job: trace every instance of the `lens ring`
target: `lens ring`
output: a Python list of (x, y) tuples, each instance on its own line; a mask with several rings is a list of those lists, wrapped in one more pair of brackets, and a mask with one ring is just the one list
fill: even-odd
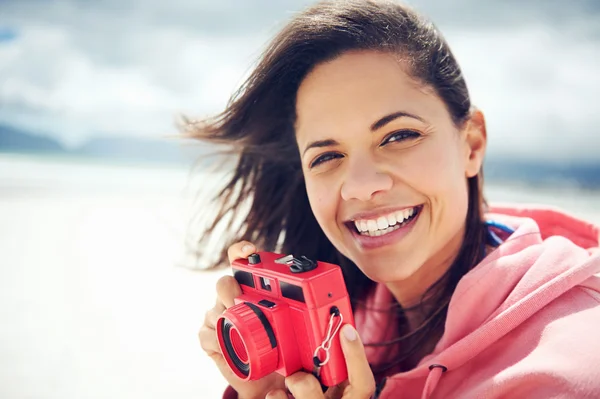
[(247, 351), (244, 343), (241, 337), (237, 328), (234, 327), (229, 329), (231, 343), (235, 352), (243, 363), (248, 363), (249, 359)]
[[(239, 344), (244, 345), (236, 329), (235, 334), (238, 338), (240, 342), (233, 343), (231, 337), (231, 330), (234, 329), (235, 330), (233, 323), (224, 317), (222, 320), (221, 318), (222, 326), (222, 335), (223, 343), (227, 353), (233, 364), (240, 373), (245, 376), (249, 376), (250, 366), (248, 362), (244, 362), (238, 355), (236, 351), (236, 348)], [(246, 358), (248, 357), (246, 350)]]

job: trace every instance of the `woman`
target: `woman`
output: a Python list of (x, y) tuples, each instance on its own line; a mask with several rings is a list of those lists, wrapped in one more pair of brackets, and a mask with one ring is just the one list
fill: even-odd
[(600, 325), (600, 295), (598, 241), (600, 229), (556, 210), (519, 207), (488, 208), (482, 196), (482, 165), (486, 148), (486, 131), (483, 113), (472, 106), (462, 73), (446, 42), (431, 23), (404, 6), (384, 1), (341, 1), (320, 3), (295, 17), (274, 40), (253, 73), (219, 117), (190, 126), (192, 136), (206, 141), (232, 144), (240, 156), (234, 174), (218, 198), (221, 208), (207, 234), (225, 217), (243, 218), (243, 229), (228, 238), (231, 245), (217, 264), (245, 257), (257, 250), (299, 254), (341, 265), (352, 300), (358, 334), (348, 325), (342, 329), (341, 340), (349, 372), (349, 381), (323, 394), (316, 378), (302, 371), (284, 379), (276, 373), (258, 381), (240, 382), (228, 369), (216, 343), (215, 321), (241, 291), (233, 278), (227, 276), (217, 283), (218, 304), (207, 313), (200, 335), (201, 344), (230, 383), (225, 398), (287, 398), (286, 388), (297, 398), (339, 397), (352, 398), (383, 398), (600, 397), (600, 342), (593, 333)]

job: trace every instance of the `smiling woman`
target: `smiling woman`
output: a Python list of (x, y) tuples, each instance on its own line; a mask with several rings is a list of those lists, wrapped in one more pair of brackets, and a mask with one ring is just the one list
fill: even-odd
[[(302, 156), (302, 168), (309, 200), (314, 216), (327, 237), (344, 256), (354, 261), (366, 276), (375, 281), (390, 282), (389, 287), (403, 307), (415, 305), (423, 292), (445, 273), (456, 256), (463, 241), (468, 204), (467, 178), (477, 178), (483, 157), (485, 137), (481, 114), (473, 109), (468, 121), (456, 126), (443, 101), (435, 94), (435, 90), (414, 82), (394, 56), (384, 51), (351, 51), (316, 67), (308, 74), (300, 86), (296, 98), (296, 137)], [(468, 228), (481, 233), (481, 223), (477, 221)], [(356, 225), (366, 227), (367, 232), (360, 234)], [(388, 217), (397, 219), (390, 226)], [(315, 143), (320, 143), (319, 148), (310, 147)]]
[[(599, 228), (555, 210), (513, 207), (488, 207), (483, 198), (482, 166), (488, 138), (483, 113), (472, 105), (460, 67), (438, 29), (410, 8), (388, 1), (335, 1), (320, 3), (295, 17), (277, 36), (250, 77), (220, 116), (188, 126), (188, 133), (201, 140), (231, 144), (240, 156), (234, 175), (216, 199), (222, 206), (203, 238), (209, 240), (212, 230), (226, 217), (243, 218), (243, 231), (232, 231), (216, 267), (259, 250), (299, 254), (341, 265), (352, 301), (360, 341), (348, 329), (342, 342), (349, 373), (349, 383), (327, 393), (330, 398), (342, 393), (350, 398), (385, 397), (532, 397), (593, 395), (600, 393), (597, 383), (600, 372), (591, 366), (600, 361), (600, 344), (586, 333), (586, 321), (600, 318), (600, 293), (598, 245)], [(215, 340), (214, 321), (240, 291), (235, 280), (224, 278), (217, 287), (218, 305), (208, 312), (200, 334), (201, 345), (216, 362), (240, 398), (285, 396), (282, 378), (274, 374), (259, 381), (243, 382), (228, 373)], [(316, 377), (299, 372), (284, 381), (296, 398), (322, 396)], [(244, 213), (246, 198), (250, 200), (250, 210)], [(576, 360), (566, 360), (574, 353), (580, 353)]]

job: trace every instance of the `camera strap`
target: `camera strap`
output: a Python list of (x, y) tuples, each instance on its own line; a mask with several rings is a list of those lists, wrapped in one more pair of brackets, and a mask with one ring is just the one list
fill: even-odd
[[(343, 316), (337, 307), (333, 306), (330, 310), (331, 315), (329, 320), (327, 332), (322, 342), (315, 350), (313, 357), (313, 373), (318, 379), (321, 367), (327, 364), (330, 358), (330, 349), (334, 338), (341, 328), (343, 321)], [(320, 354), (324, 354), (324, 360), (321, 361)]]

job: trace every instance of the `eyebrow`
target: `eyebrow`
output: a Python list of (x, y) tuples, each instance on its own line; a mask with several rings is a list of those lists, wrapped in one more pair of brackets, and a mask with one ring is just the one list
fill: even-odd
[(339, 145), (339, 144), (336, 140), (330, 139), (327, 139), (323, 140), (319, 140), (312, 142), (308, 144), (303, 153), (303, 157), (309, 149), (314, 148), (319, 148), (332, 146)]
[[(406, 112), (402, 111), (398, 111), (387, 115), (381, 118), (372, 124), (370, 128), (371, 131), (374, 132), (382, 128), (386, 125), (395, 120), (403, 117), (407, 117), (412, 118), (425, 123), (424, 119), (423, 119), (416, 115)], [(309, 149), (314, 148), (319, 148), (332, 146), (340, 144), (336, 140), (330, 139), (323, 140), (319, 140), (309, 143), (303, 152), (303, 156)]]
[(380, 119), (371, 125), (371, 131), (374, 132), (380, 129), (389, 123), (398, 118), (407, 117), (415, 119), (425, 123), (424, 119), (423, 119), (416, 115), (404, 111), (400, 111), (385, 116)]

